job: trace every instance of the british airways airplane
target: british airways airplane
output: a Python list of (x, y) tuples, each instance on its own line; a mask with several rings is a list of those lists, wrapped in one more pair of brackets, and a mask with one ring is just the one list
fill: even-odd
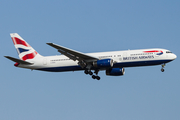
[(17, 62), (13, 65), (21, 68), (25, 68), (33, 70), (37, 70), (53, 72), (57, 72), (74, 71), (83, 70), (85, 74), (87, 74), (91, 75), (93, 79), (101, 80), (100, 79), (99, 75), (98, 77), (98, 72), (102, 70), (106, 70), (106, 75), (113, 76), (119, 76), (124, 75), (125, 71), (124, 68), (127, 67), (149, 66), (156, 65), (160, 65), (162, 66), (161, 71), (164, 72), (164, 70), (165, 64), (176, 59), (177, 56), (168, 50), (164, 49), (157, 48), (149, 49), (129, 50), (123, 51), (101, 52), (93, 53), (84, 53), (73, 50), (53, 43), (47, 43), (47, 44), (56, 49), (62, 54), (58, 56), (42, 56), (36, 51), (21, 37), (16, 33), (14, 33), (10, 34), (10, 35), (12, 39), (19, 56), (20, 59), (15, 58), (8, 56), (4, 56), (14, 62)]

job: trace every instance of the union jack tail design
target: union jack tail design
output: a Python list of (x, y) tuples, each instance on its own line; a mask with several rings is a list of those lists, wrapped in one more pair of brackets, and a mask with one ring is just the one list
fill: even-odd
[(25, 61), (30, 59), (34, 59), (36, 57), (40, 57), (41, 55), (36, 52), (25, 40), (16, 33), (11, 33), (10, 35), (12, 39), (16, 49), (18, 53), (20, 59)]

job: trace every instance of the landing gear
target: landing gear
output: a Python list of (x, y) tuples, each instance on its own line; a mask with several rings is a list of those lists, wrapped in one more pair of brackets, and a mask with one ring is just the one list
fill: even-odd
[(93, 74), (90, 70), (89, 75), (93, 75)]
[(100, 77), (98, 75), (99, 70), (95, 70), (94, 74), (95, 73), (97, 75), (93, 75), (93, 72), (91, 70), (86, 68), (84, 71), (84, 73), (88, 75), (88, 74), (93, 76), (91, 77), (94, 79), (100, 80)]
[(100, 80), (100, 77), (98, 76), (95, 77), (97, 78), (95, 79)]
[(91, 72), (92, 71), (87, 69), (83, 72), (86, 74), (93, 75), (93, 73)]
[[(98, 75), (99, 70), (97, 69), (94, 72), (96, 74), (96, 76), (94, 75), (95, 76), (95, 79), (100, 80), (100, 77)], [(92, 76), (92, 77), (94, 77)], [(93, 78), (94, 79), (94, 78)]]
[(98, 76), (92, 75), (92, 78), (95, 79), (100, 80), (100, 77)]
[(84, 73), (87, 74), (88, 74), (88, 70), (85, 70)]
[(94, 75), (92, 75), (92, 78), (95, 79), (97, 77)]
[(165, 70), (164, 71), (165, 64), (160, 65), (162, 66), (161, 71), (164, 72)]

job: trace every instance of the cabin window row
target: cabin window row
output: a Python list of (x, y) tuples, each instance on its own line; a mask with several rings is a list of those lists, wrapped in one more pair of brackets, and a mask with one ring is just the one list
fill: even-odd
[(54, 60), (50, 60), (53, 61), (62, 61), (71, 60), (69, 59), (58, 59)]
[(106, 58), (111, 57), (113, 56), (101, 56), (98, 58)]
[(131, 54), (131, 56), (144, 55), (148, 55), (153, 54), (155, 53), (140, 53), (138, 54)]

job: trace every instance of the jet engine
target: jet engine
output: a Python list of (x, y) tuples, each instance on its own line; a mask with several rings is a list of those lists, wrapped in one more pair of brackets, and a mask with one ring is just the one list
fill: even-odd
[(124, 75), (125, 71), (124, 68), (110, 68), (112, 69), (107, 69), (106, 71), (106, 75), (113, 76), (120, 76)]
[(100, 60), (93, 62), (93, 66), (96, 67), (101, 68), (105, 68), (108, 67), (106, 68), (111, 67), (113, 66), (113, 60), (111, 59), (104, 59)]

